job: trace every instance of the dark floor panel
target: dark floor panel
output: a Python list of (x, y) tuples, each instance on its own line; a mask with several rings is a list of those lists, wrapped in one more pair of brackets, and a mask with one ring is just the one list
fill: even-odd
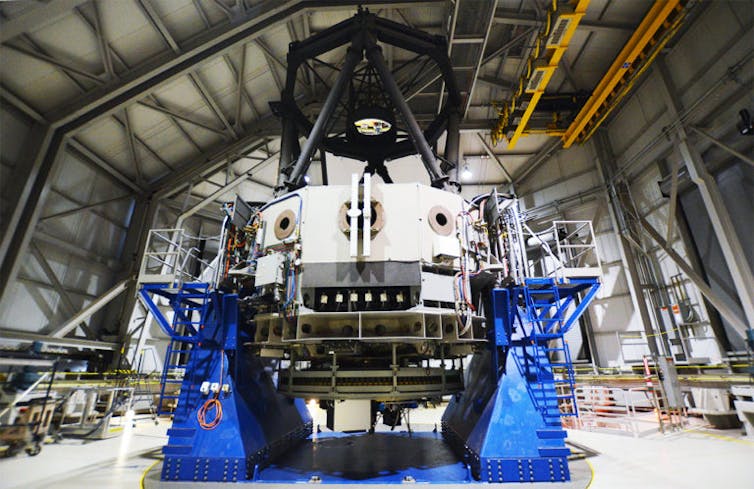
[(399, 482), (408, 476), (419, 482), (458, 482), (467, 479), (467, 471), (439, 434), (422, 432), (418, 433), (380, 433), (343, 436), (329, 433), (320, 435), (317, 440), (308, 440), (278, 459), (275, 464), (261, 471), (257, 481), (276, 482), (299, 480), (307, 481), (313, 476), (318, 476), (323, 483), (344, 481)]

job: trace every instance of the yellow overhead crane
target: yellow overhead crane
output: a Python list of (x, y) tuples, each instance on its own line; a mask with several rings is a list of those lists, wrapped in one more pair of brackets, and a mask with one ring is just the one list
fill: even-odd
[(633, 82), (651, 63), (660, 50), (675, 33), (680, 26), (685, 14), (684, 5), (686, 1), (676, 0), (657, 0), (624, 47), (562, 137), (564, 148), (568, 148), (575, 142), (583, 143), (589, 138), (616, 105), (629, 91)]
[[(591, 0), (579, 0), (575, 2), (560, 2), (553, 0), (551, 9), (547, 13), (546, 20), (538, 36), (532, 53), (527, 62), (526, 70), (519, 80), (517, 88), (510, 101), (498, 108), (499, 119), (491, 134), (493, 145), (505, 138), (509, 140), (508, 149), (513, 149), (526, 128), (527, 124), (552, 77), (573, 35)], [(511, 119), (517, 110), (525, 110), (518, 121)], [(511, 135), (504, 133), (511, 122), (516, 126)]]
[[(563, 131), (527, 131), (526, 126), (570, 40), (588, 5), (588, 0), (581, 0), (573, 9), (572, 13), (558, 12), (556, 2), (553, 3), (553, 9), (548, 15), (556, 16), (555, 28), (549, 29), (549, 21), (542, 32), (549, 32), (545, 60), (539, 57), (539, 50), (535, 48), (535, 61), (529, 60), (526, 71), (519, 82), (518, 89), (510, 102), (499, 108), (499, 119), (491, 133), (493, 144), (508, 138), (508, 149), (513, 149), (519, 137), (524, 134), (539, 133), (562, 137), (564, 149), (576, 142), (583, 143), (588, 139), (631, 88), (633, 83), (647, 68), (662, 48), (676, 33), (684, 18), (686, 0), (657, 0), (651, 8), (567, 129)], [(557, 45), (550, 43), (550, 38), (554, 35), (561, 18), (568, 22), (567, 29)], [(515, 109), (524, 108), (521, 98), (524, 93), (533, 94), (520, 120), (510, 120)], [(516, 129), (506, 131), (509, 125)]]

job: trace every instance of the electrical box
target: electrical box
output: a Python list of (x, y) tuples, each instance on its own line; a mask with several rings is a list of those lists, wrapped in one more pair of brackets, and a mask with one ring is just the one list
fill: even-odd
[(327, 427), (333, 431), (348, 432), (368, 431), (371, 427), (371, 400), (345, 400), (334, 402), (327, 410)]
[(458, 239), (454, 236), (433, 236), (432, 248), (433, 258), (436, 260), (453, 260), (460, 257), (460, 244)]
[(284, 284), (285, 255), (281, 253), (275, 253), (264, 256), (257, 259), (255, 286), (260, 286), (272, 284), (280, 285)]

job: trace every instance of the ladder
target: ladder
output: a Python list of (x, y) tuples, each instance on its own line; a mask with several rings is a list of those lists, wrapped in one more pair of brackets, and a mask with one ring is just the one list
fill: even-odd
[(171, 325), (166, 332), (170, 335), (171, 340), (166, 351), (165, 358), (160, 380), (160, 393), (157, 409), (158, 415), (169, 414), (175, 410), (171, 409), (181, 396), (180, 387), (175, 391), (169, 390), (167, 386), (183, 384), (183, 374), (191, 368), (193, 359), (192, 350), (206, 315), (210, 291), (209, 284), (203, 283), (188, 283), (182, 285), (175, 295), (170, 299), (174, 314)]
[[(569, 301), (562, 301), (557, 282), (554, 278), (526, 278), (524, 292), (526, 304), (526, 319), (530, 327), (529, 331), (524, 331), (525, 338), (520, 349), (513, 349), (520, 369), (527, 379), (527, 389), (539, 411), (548, 424), (560, 424), (560, 416), (578, 416), (575, 395), (575, 374), (569, 349), (564, 337), (565, 310)], [(552, 355), (560, 355), (560, 360), (552, 360)]]

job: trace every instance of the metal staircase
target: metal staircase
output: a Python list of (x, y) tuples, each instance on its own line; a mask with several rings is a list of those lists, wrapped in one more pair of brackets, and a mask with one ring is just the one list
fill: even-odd
[[(172, 287), (168, 284), (144, 284), (140, 291), (144, 303), (150, 309), (161, 328), (171, 339), (166, 351), (160, 382), (160, 394), (157, 406), (158, 415), (168, 414), (172, 412), (168, 405), (177, 403), (182, 394), (180, 390), (174, 393), (169, 390), (168, 386), (183, 383), (183, 374), (192, 367), (193, 356), (192, 351), (198, 340), (198, 333), (201, 328), (206, 317), (210, 296), (210, 287), (208, 283), (193, 282), (183, 284), (177, 289)], [(154, 313), (158, 310), (158, 306), (153, 300), (153, 295), (166, 298), (170, 302), (173, 312), (172, 319), (169, 323), (164, 315)]]
[[(527, 380), (527, 389), (535, 404), (548, 425), (560, 425), (560, 416), (577, 416), (575, 397), (575, 375), (569, 350), (565, 341), (564, 336), (572, 322), (566, 321), (565, 312), (570, 302), (570, 297), (562, 300), (557, 281), (552, 278), (527, 278), (524, 293), (527, 325), (523, 325), (523, 339), (512, 350), (520, 370)], [(561, 358), (554, 359), (555, 355)]]

